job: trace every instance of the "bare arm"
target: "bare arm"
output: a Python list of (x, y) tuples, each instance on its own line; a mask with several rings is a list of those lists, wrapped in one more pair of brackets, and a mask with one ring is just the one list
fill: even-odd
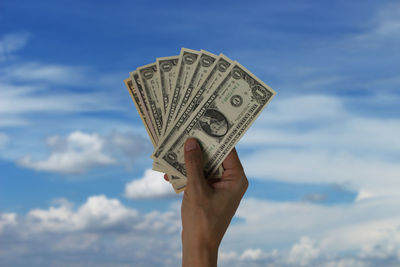
[(217, 266), (218, 249), (221, 241), (233, 217), (248, 186), (248, 182), (235, 149), (230, 153), (223, 163), (224, 171), (222, 179), (205, 179), (203, 173), (203, 164), (202, 153), (196, 139), (188, 139), (185, 144), (185, 162), (188, 179), (182, 202), (181, 211), (183, 229), (182, 234), (183, 257), (182, 262), (182, 267), (211, 266)]

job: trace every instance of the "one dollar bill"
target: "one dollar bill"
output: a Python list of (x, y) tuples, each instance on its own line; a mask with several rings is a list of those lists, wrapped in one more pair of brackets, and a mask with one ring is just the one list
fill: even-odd
[(239, 140), (276, 93), (276, 92), (256, 77), (249, 71), (238, 63), (234, 62), (229, 71), (214, 91), (210, 91), (209, 93), (180, 128), (179, 131), (174, 132), (168, 142), (164, 143), (164, 147), (161, 153), (155, 153), (152, 155), (155, 160), (168, 167), (174, 175), (182, 176), (186, 176), (186, 170), (184, 162), (184, 154), (183, 149), (184, 143), (188, 138), (193, 137), (197, 139), (203, 149), (204, 161), (204, 171), (207, 178), (215, 172), (232, 149)]
[(163, 134), (167, 132), (172, 123), (182, 98), (188, 87), (196, 66), (199, 59), (200, 52), (182, 47), (177, 68), (176, 80), (170, 98), (168, 106), (168, 111), (165, 117), (165, 120), (162, 131)]

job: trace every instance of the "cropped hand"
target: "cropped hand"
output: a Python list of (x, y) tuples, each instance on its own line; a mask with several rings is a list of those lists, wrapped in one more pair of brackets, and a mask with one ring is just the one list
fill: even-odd
[(232, 150), (223, 163), (224, 172), (222, 178), (218, 179), (214, 178), (205, 179), (203, 172), (203, 161), (202, 152), (198, 143), (195, 139), (188, 139), (185, 144), (185, 164), (187, 172), (187, 183), (182, 202), (181, 210), (182, 222), (182, 240), (183, 254), (182, 265), (191, 267), (200, 266), (217, 266), (218, 249), (221, 241), (233, 217), (248, 186), (248, 181), (235, 149)]

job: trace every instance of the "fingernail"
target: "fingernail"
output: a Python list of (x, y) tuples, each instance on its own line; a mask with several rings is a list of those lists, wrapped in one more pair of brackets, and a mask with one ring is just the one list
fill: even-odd
[(185, 144), (185, 151), (187, 152), (192, 151), (198, 148), (198, 144), (196, 140), (194, 139), (188, 139)]

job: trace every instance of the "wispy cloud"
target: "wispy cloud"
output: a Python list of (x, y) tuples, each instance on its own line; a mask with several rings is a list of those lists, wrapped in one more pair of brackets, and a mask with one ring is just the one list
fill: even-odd
[(24, 47), (26, 44), (30, 36), (28, 33), (10, 33), (12, 34), (7, 34), (1, 37), (0, 42), (0, 63), (7, 61), (14, 58), (14, 52)]
[(309, 95), (281, 99), (277, 98), (271, 107), (245, 136), (239, 145), (249, 151), (243, 158), (247, 173), (251, 178), (272, 179), (293, 182), (324, 183), (334, 183), (345, 184), (359, 190), (364, 190), (377, 195), (396, 194), (398, 183), (397, 174), (400, 173), (399, 163), (396, 159), (396, 155), (399, 155), (400, 144), (396, 137), (400, 134), (400, 120), (373, 118), (356, 114), (346, 108), (346, 98), (317, 95)]
[(4, 147), (9, 140), (9, 137), (5, 134), (1, 132), (0, 133), (0, 150)]
[(113, 96), (111, 93), (100, 89), (111, 85), (107, 81), (111, 76), (115, 87), (115, 74), (99, 75), (93, 68), (82, 66), (74, 66), (62, 64), (48, 63), (44, 61), (27, 61), (16, 56), (18, 51), (27, 45), (29, 34), (23, 34), (18, 33), (5, 35), (0, 41), (0, 127), (17, 126), (25, 126), (30, 124), (36, 119), (31, 115), (46, 114), (50, 115), (59, 114), (76, 114), (80, 112), (117, 111), (122, 110), (118, 103), (118, 97)]
[(371, 29), (367, 32), (357, 36), (357, 39), (366, 43), (364, 44), (368, 45), (387, 44), (386, 41), (400, 41), (400, 5), (397, 3), (391, 3), (380, 9), (371, 22)]
[(86, 67), (60, 65), (41, 62), (20, 62), (18, 63), (14, 63), (4, 66), (0, 70), (0, 80), (7, 81), (11, 81), (19, 83), (28, 83), (35, 82), (42, 86), (55, 85), (80, 85), (86, 82), (91, 71)]

